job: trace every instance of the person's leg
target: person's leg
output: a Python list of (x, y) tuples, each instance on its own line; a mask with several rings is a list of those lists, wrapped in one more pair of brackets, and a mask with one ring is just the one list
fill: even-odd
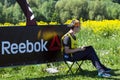
[(80, 51), (73, 54), (73, 59), (76, 60), (91, 60), (94, 66), (98, 69), (102, 68), (101, 62), (100, 61), (97, 55), (96, 54), (96, 53), (92, 46), (86, 46), (84, 51)]
[[(101, 69), (101, 68), (105, 70), (107, 72), (111, 70), (111, 69), (108, 68), (103, 65), (100, 61), (93, 47), (92, 46), (88, 46), (87, 48), (86, 46), (86, 52), (90, 53), (92, 57), (91, 58), (92, 62), (97, 69)], [(89, 57), (89, 59), (90, 59), (90, 58)]]
[(92, 46), (88, 46), (86, 47), (85, 48), (85, 49), (84, 53), (86, 53), (90, 56), (87, 56), (88, 59), (92, 61), (93, 64), (98, 70), (102, 68), (102, 65), (93, 47)]
[(93, 47), (91, 46), (86, 46), (84, 51), (81, 51), (74, 53), (73, 58), (75, 60), (91, 60), (93, 64), (96, 68), (98, 71), (98, 75), (104, 77), (110, 77), (110, 74), (106, 74), (104, 68), (103, 67), (103, 63), (102, 65)]

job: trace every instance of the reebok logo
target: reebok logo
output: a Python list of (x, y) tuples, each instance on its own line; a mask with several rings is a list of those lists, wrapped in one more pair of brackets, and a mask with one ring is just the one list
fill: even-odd
[(18, 43), (20, 44), (14, 43), (12, 43), (8, 41), (2, 41), (1, 44), (2, 45), (1, 48), (1, 53), (2, 55), (7, 54), (13, 54), (22, 53), (26, 53), (39, 52), (48, 51), (47, 47), (46, 46), (48, 42), (49, 41), (44, 41), (42, 38), (40, 41), (36, 42), (31, 42), (28, 40), (27, 40), (24, 42)]

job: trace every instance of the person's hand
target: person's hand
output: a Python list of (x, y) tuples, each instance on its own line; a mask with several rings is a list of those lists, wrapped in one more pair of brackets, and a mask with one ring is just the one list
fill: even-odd
[(80, 51), (84, 51), (85, 49), (84, 45), (83, 47), (80, 48)]

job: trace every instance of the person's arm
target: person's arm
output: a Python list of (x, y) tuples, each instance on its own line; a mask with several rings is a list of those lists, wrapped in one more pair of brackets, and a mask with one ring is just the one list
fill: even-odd
[(84, 47), (72, 49), (70, 48), (71, 42), (70, 38), (67, 36), (66, 36), (63, 41), (64, 48), (64, 52), (69, 54), (72, 53), (85, 50), (85, 48)]
[(74, 53), (82, 50), (82, 48), (80, 48), (70, 49), (70, 48), (66, 46), (65, 49), (65, 53), (69, 53), (67, 54), (72, 53)]

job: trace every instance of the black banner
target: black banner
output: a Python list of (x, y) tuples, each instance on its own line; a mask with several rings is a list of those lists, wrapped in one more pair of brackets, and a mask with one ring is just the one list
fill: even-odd
[(60, 39), (69, 29), (64, 25), (48, 25), (46, 26), (25, 26), (20, 27), (16, 26), (12, 27), (0, 27), (0, 67), (12, 66), (21, 65), (35, 64), (44, 63), (59, 61), (63, 60), (62, 59), (62, 55), (60, 48), (61, 50), (61, 43)]

